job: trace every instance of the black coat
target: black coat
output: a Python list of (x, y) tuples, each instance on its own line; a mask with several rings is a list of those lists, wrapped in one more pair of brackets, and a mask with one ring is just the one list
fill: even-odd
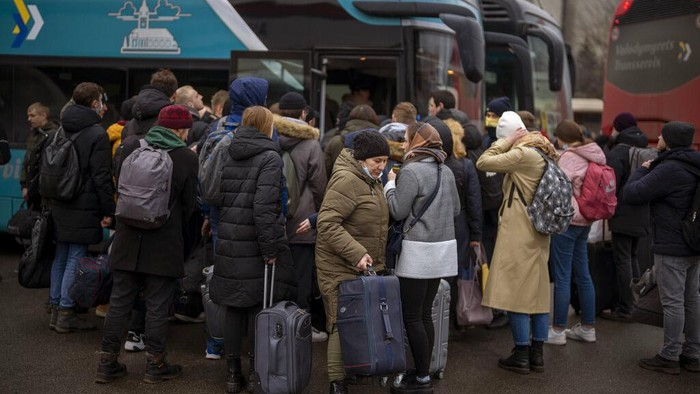
[(653, 235), (652, 249), (654, 253), (672, 256), (695, 256), (699, 254), (688, 247), (683, 238), (680, 224), (690, 208), (699, 179), (687, 170), (677, 160), (685, 162), (700, 170), (700, 153), (696, 152), (689, 148), (675, 148), (662, 153), (652, 162), (651, 169), (641, 167), (633, 173), (624, 189), (624, 197), (626, 202), (638, 204), (643, 203), (650, 203), (651, 207)]
[(146, 84), (139, 92), (132, 108), (132, 113), (134, 117), (124, 127), (122, 131), (122, 143), (126, 144), (135, 138), (132, 138), (126, 139), (131, 136), (136, 136), (142, 139), (155, 124), (160, 110), (164, 107), (172, 104), (171, 100), (161, 91)]
[[(198, 208), (196, 197), (197, 192), (198, 156), (185, 146), (168, 151), (173, 163), (171, 193), (169, 203), (171, 213), (167, 221), (161, 228), (150, 230), (134, 227), (121, 223), (117, 219), (116, 230), (109, 260), (111, 268), (127, 271), (158, 275), (168, 277), (184, 277), (185, 243), (183, 233), (191, 218)], [(138, 139), (124, 145), (124, 158), (139, 147)]]
[(254, 128), (239, 127), (233, 137), (229, 150), (231, 158), (222, 169), (221, 186), (223, 197), (223, 204), (220, 208), (217, 242), (215, 248), (214, 274), (210, 284), (210, 294), (213, 301), (220, 305), (243, 308), (262, 305), (263, 297), (264, 258), (277, 257), (274, 295), (276, 299), (296, 300), (296, 278), (285, 234), (284, 218), (281, 212), (281, 190), (282, 162), (279, 146)]
[(631, 146), (642, 148), (647, 147), (648, 143), (647, 138), (641, 130), (636, 127), (631, 127), (622, 131), (617, 137), (615, 146), (606, 155), (607, 164), (614, 170), (616, 179), (617, 191), (617, 204), (614, 216), (608, 220), (612, 233), (620, 233), (636, 237), (642, 237), (648, 235), (650, 223), (650, 213), (648, 204), (634, 204), (624, 201), (623, 196), (623, 190), (631, 174), (631, 170), (629, 156), (629, 150)]
[(79, 105), (70, 105), (63, 113), (63, 127), (68, 139), (75, 133), (82, 132), (74, 141), (74, 146), (78, 155), (80, 170), (83, 175), (83, 185), (77, 197), (70, 201), (49, 201), (55, 232), (56, 241), (80, 244), (95, 244), (101, 242), (103, 237), (101, 222), (104, 216), (113, 216), (115, 208), (113, 183), (111, 177), (111, 147), (105, 130), (99, 123), (101, 119), (92, 109)]

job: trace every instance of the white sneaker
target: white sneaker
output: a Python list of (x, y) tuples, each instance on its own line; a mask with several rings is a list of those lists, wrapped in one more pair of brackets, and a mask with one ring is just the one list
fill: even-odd
[(328, 339), (328, 335), (326, 332), (315, 329), (317, 328), (312, 327), (312, 342), (323, 342), (327, 340)]
[(137, 334), (133, 331), (129, 331), (124, 345), (124, 349), (131, 352), (137, 352), (145, 350), (144, 334)]
[(591, 343), (596, 342), (596, 337), (595, 328), (589, 329), (584, 328), (580, 322), (571, 328), (566, 330), (566, 337), (570, 339), (580, 341), (587, 342)]
[(553, 327), (550, 327), (549, 330), (548, 334), (548, 338), (545, 342), (545, 343), (553, 345), (566, 345), (567, 339), (566, 330), (560, 332), (556, 332)]

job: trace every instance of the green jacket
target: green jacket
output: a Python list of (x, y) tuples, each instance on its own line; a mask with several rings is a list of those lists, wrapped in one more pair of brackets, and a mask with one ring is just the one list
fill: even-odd
[(359, 273), (354, 267), (367, 252), (372, 259), (375, 271), (385, 270), (385, 258), (389, 216), (388, 206), (384, 196), (381, 181), (370, 179), (348, 149), (343, 149), (335, 164), (334, 170), (330, 179), (318, 217), (317, 227), (316, 260), (319, 287), (323, 297), (327, 318), (327, 328), (330, 333), (335, 323), (338, 286), (343, 281), (355, 279)]

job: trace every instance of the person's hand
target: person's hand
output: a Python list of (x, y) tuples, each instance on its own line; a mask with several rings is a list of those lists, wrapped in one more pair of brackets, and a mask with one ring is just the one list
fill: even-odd
[(394, 181), (396, 179), (397, 175), (393, 170), (391, 170), (387, 173), (387, 177), (388, 181)]
[(24, 187), (21, 190), (21, 192), (23, 200), (28, 201), (28, 188)]
[(274, 265), (276, 262), (277, 257), (271, 257), (273, 258), (269, 258), (265, 259), (265, 263), (269, 265)]
[(520, 128), (514, 132), (509, 136), (506, 139), (511, 145), (521, 138), (528, 134), (528, 131), (524, 128)]
[(644, 162), (640, 165), (648, 169), (650, 168), (650, 163), (651, 165), (652, 160), (648, 160)]
[(470, 241), (469, 243), (469, 247), (471, 248), (475, 247), (479, 247), (480, 246), (480, 242), (478, 241)]
[(307, 232), (311, 230), (311, 224), (309, 219), (306, 219), (300, 223), (296, 230), (296, 234), (302, 234)]
[(201, 234), (203, 237), (211, 234), (211, 224), (209, 220), (210, 219), (205, 219), (202, 225), (201, 230)]
[(101, 222), (101, 226), (102, 228), (106, 228), (111, 226), (113, 220), (111, 216), (104, 216)]
[(373, 261), (369, 254), (365, 253), (364, 255), (356, 265), (356, 269), (361, 272), (363, 271), (367, 271), (368, 267), (372, 266), (373, 262)]

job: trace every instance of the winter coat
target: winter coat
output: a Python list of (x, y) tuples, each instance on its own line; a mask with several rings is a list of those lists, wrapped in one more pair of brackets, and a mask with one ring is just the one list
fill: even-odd
[[(441, 168), (441, 182), (437, 195), (425, 212), (415, 225), (406, 235), (402, 243), (402, 252), (396, 266), (396, 275), (400, 277), (420, 279), (451, 277), (457, 275), (457, 242), (455, 236), (455, 218), (461, 211), (458, 192), (453, 174), (444, 164), (438, 164)], [(404, 220), (404, 231), (432, 194), (437, 184), (438, 163), (431, 157), (403, 165), (395, 181), (388, 182), (384, 189), (391, 215), (394, 220)]]
[(297, 182), (300, 187), (300, 199), (297, 205), (295, 215), (287, 220), (286, 229), (287, 239), (290, 244), (313, 244), (316, 239), (316, 231), (312, 230), (303, 234), (296, 234), (296, 230), (299, 224), (305, 220), (312, 214), (319, 211), (322, 202), (327, 180), (323, 154), (318, 139), (320, 134), (318, 129), (312, 127), (303, 121), (284, 117), (274, 116), (274, 125), (279, 134), (279, 143), (282, 151), (289, 153), (297, 174)]
[[(550, 287), (548, 267), (550, 236), (537, 232), (527, 216), (526, 205), (531, 202), (535, 191), (545, 169), (545, 160), (533, 149), (516, 145), (512, 147), (505, 138), (496, 141), (482, 154), (477, 163), (477, 168), (484, 171), (505, 173), (503, 188), (504, 199), (499, 212), (499, 225), (494, 252), (490, 265), (490, 272), (483, 298), (483, 304), (490, 307), (508, 311), (530, 314), (537, 313), (548, 313), (550, 309)], [(518, 193), (514, 193), (512, 202), (509, 201), (510, 190), (515, 184), (527, 201), (521, 201)]]
[(107, 131), (109, 141), (111, 145), (111, 152), (113, 158), (115, 156), (118, 148), (121, 144), (121, 140), (122, 132), (127, 121), (121, 120), (115, 123), (114, 123), (107, 128), (106, 133)]
[(74, 142), (82, 175), (83, 184), (77, 197), (70, 201), (56, 201), (52, 199), (49, 203), (57, 241), (78, 244), (95, 244), (101, 242), (103, 237), (101, 222), (104, 216), (110, 216), (114, 215), (115, 205), (113, 197), (114, 192), (111, 175), (111, 160), (110, 147), (106, 132), (99, 123), (101, 119), (92, 109), (81, 105), (70, 105), (65, 111), (63, 117), (63, 128), (68, 139), (76, 133), (81, 132)]
[(684, 162), (700, 170), (700, 154), (690, 148), (675, 148), (661, 153), (652, 163), (649, 169), (642, 167), (638, 168), (631, 176), (624, 188), (624, 201), (633, 204), (651, 203), (651, 210), (653, 235), (652, 251), (657, 254), (682, 257), (699, 255), (699, 253), (690, 249), (683, 239), (680, 224), (690, 209), (694, 194), (700, 180), (677, 161)]
[(589, 226), (593, 223), (586, 219), (580, 212), (579, 206), (577, 199), (580, 195), (582, 186), (588, 169), (589, 163), (592, 162), (602, 165), (606, 165), (606, 158), (604, 153), (600, 147), (594, 143), (587, 144), (570, 148), (563, 153), (560, 158), (558, 163), (560, 167), (572, 182), (573, 193), (572, 198), (572, 205), (575, 211), (571, 224), (577, 226)]
[[(135, 136), (139, 139), (144, 137), (156, 122), (160, 110), (165, 107), (172, 104), (171, 100), (161, 91), (149, 85), (145, 85), (140, 91), (132, 108), (132, 113), (134, 117), (124, 127), (122, 131), (122, 139), (123, 143), (131, 142)], [(131, 137), (128, 141), (126, 137)]]
[(352, 155), (350, 150), (344, 149), (339, 156), (328, 186), (318, 217), (317, 225), (318, 231), (316, 246), (316, 263), (319, 288), (323, 297), (326, 312), (328, 332), (332, 332), (336, 317), (338, 285), (343, 281), (355, 279), (359, 274), (354, 267), (365, 254), (369, 254), (373, 261), (374, 271), (385, 271), (385, 257), (389, 215), (387, 204), (380, 182), (369, 178)]
[(265, 259), (276, 258), (275, 288), (274, 293), (275, 300), (296, 300), (296, 278), (290, 252), (285, 235), (284, 218), (281, 212), (281, 189), (282, 161), (278, 145), (255, 128), (241, 126), (233, 136), (228, 151), (232, 158), (223, 166), (221, 178), (221, 190), (223, 194), (223, 204), (219, 209), (218, 239), (215, 248), (214, 271), (210, 286), (210, 294), (213, 301), (220, 305), (242, 308), (261, 306), (263, 301)]
[[(162, 227), (150, 230), (130, 226), (117, 220), (116, 229), (110, 255), (110, 267), (114, 269), (170, 277), (184, 277), (185, 245), (184, 230), (198, 207), (196, 198), (197, 184), (198, 160), (196, 154), (186, 147), (185, 143), (167, 129), (157, 126), (158, 131), (149, 131), (145, 138), (148, 142), (159, 132), (173, 134), (169, 137), (178, 141), (155, 146), (159, 148), (172, 149), (168, 153), (173, 163), (171, 190), (169, 201), (170, 216)], [(138, 139), (124, 144), (124, 159), (140, 146)], [(119, 174), (121, 171), (121, 163), (119, 163)]]
[(630, 146), (645, 148), (648, 144), (647, 138), (642, 131), (635, 126), (622, 131), (616, 138), (616, 144), (607, 155), (607, 163), (615, 172), (617, 192), (616, 193), (618, 203), (613, 217), (608, 220), (609, 225), (612, 232), (624, 234), (635, 237), (643, 237), (647, 235), (649, 230), (650, 219), (649, 204), (631, 204), (623, 200), (623, 189), (627, 182), (631, 174), (629, 155)]
[(44, 143), (47, 137), (58, 129), (59, 125), (53, 121), (48, 121), (42, 128), (32, 128), (29, 132), (26, 142), (26, 151), (19, 180), (22, 187), (27, 187), (27, 183), (33, 178), (27, 173), (30, 172), (34, 175), (38, 174), (38, 167), (40, 164), (41, 150), (43, 149)]
[(345, 135), (349, 133), (365, 129), (377, 129), (377, 125), (368, 121), (357, 119), (351, 119), (346, 123), (345, 128), (341, 131), (329, 141), (324, 150), (326, 171), (327, 175), (332, 173), (334, 164), (341, 151), (345, 148)]
[(193, 118), (193, 124), (188, 134), (186, 145), (190, 146), (199, 142), (206, 137), (210, 123), (201, 120), (199, 113), (195, 110), (189, 107), (187, 107), (191, 114)]

